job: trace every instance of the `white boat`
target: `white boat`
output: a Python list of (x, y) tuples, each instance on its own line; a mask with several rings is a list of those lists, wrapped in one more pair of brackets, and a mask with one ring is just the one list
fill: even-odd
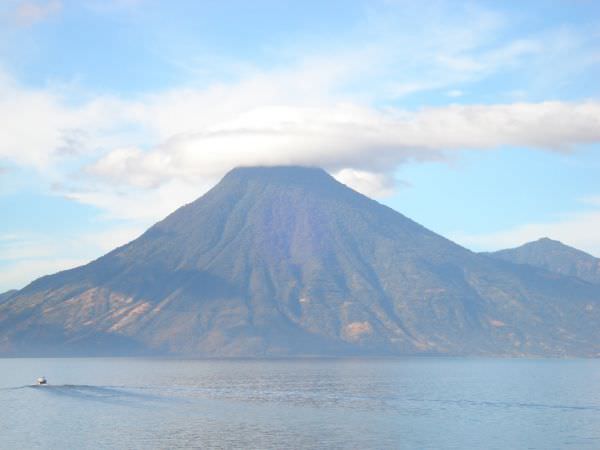
[(47, 384), (47, 381), (45, 377), (43, 376), (38, 378), (37, 379), (37, 384), (39, 385), (43, 385)]

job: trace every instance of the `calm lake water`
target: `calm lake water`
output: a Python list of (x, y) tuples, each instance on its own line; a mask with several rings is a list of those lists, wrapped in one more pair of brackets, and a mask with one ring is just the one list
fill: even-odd
[[(245, 449), (318, 448), (450, 448), (509, 449), (600, 448), (600, 360), (540, 360), (420, 358), (373, 360), (328, 360), (222, 361), (95, 358), (91, 359), (0, 359), (0, 448), (98, 449), (103, 448), (151, 449), (156, 448), (241, 448)], [(51, 385), (38, 387), (30, 384), (40, 375), (45, 375)]]

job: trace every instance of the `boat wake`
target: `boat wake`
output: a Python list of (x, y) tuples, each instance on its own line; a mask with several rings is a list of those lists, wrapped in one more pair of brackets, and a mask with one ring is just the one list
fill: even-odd
[(133, 392), (130, 388), (120, 387), (111, 387), (87, 385), (74, 385), (70, 384), (60, 385), (39, 385), (36, 384), (24, 386), (21, 388), (31, 389), (51, 395), (74, 398), (84, 400), (112, 402), (130, 402), (148, 400), (158, 400), (158, 397), (144, 393)]

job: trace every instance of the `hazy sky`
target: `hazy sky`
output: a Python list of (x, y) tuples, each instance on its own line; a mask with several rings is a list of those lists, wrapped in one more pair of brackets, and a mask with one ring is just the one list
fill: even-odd
[(426, 226), (474, 250), (493, 250), (548, 236), (600, 256), (600, 2), (593, 0), (505, 2), (413, 1), (294, 1), (0, 0), (0, 291), (20, 287), (38, 276), (86, 262), (127, 241), (172, 210), (202, 194), (233, 166), (259, 164), (297, 164), (321, 166), (345, 183), (389, 205)]

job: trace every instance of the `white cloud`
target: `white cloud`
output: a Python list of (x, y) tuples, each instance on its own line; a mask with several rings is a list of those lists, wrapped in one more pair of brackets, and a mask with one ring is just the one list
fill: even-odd
[(454, 90), (447, 91), (446, 95), (449, 97), (454, 98), (462, 97), (464, 94), (461, 90), (457, 89), (452, 89)]
[(55, 254), (55, 258), (23, 260), (14, 261), (5, 267), (0, 265), (0, 293), (9, 290), (22, 288), (32, 281), (42, 276), (52, 274), (82, 265), (88, 261), (84, 259), (79, 259), (57, 258)]
[(57, 242), (53, 242), (42, 236), (15, 234), (7, 234), (0, 237), (0, 292), (15, 288), (21, 288), (37, 277), (82, 264), (86, 261), (79, 257), (56, 256), (61, 250)]
[[(427, 109), (416, 112), (371, 107), (378, 103), (387, 104), (391, 98), (439, 88), (453, 97), (460, 94), (454, 86), (522, 65), (530, 67), (547, 52), (540, 36), (526, 36), (511, 40), (499, 38), (511, 22), (502, 15), (469, 5), (437, 4), (435, 8), (424, 8), (404, 3), (395, 8), (392, 1), (384, 7), (370, 6), (366, 22), (339, 39), (342, 44), (290, 51), (286, 58), (296, 62), (284, 68), (261, 70), (244, 67), (235, 83), (214, 83), (202, 88), (182, 87), (128, 99), (90, 95), (86, 101), (73, 102), (67, 88), (26, 89), (0, 73), (0, 157), (47, 172), (60, 182), (65, 158), (79, 157), (80, 163), (95, 160), (88, 172), (112, 181), (153, 190), (177, 177), (196, 182), (200, 175), (210, 182), (236, 164), (306, 163), (324, 165), (333, 171), (346, 169), (380, 174), (384, 166), (388, 172), (408, 158), (426, 159), (439, 156), (439, 149), (489, 147), (516, 144), (544, 148), (588, 143), (588, 130), (574, 130), (576, 120), (567, 118), (565, 125), (554, 126), (571, 107), (583, 120), (583, 127), (595, 127), (596, 104), (539, 103), (504, 105), (477, 105)], [(586, 40), (560, 30), (554, 41), (561, 43), (557, 58), (587, 44)], [(28, 11), (55, 11), (62, 4), (56, 0), (43, 3), (25, 2), (20, 5)], [(106, 2), (87, 0), (85, 5), (131, 6), (141, 3), (137, 0), (113, 0)], [(79, 198), (91, 197), (81, 191)], [(555, 36), (548, 31), (542, 37)]]
[(142, 233), (141, 227), (127, 226), (113, 227), (100, 232), (89, 232), (78, 235), (61, 237), (28, 233), (17, 233), (0, 235), (0, 293), (6, 290), (23, 287), (38, 277), (79, 266), (86, 263), (111, 250), (132, 240)]
[(18, 23), (22, 25), (30, 25), (45, 20), (51, 16), (61, 11), (63, 7), (61, 0), (50, 0), (48, 1), (40, 1), (36, 2), (32, 1), (23, 1), (19, 3), (15, 11), (15, 16)]
[(63, 156), (71, 154), (94, 153), (100, 148), (107, 148), (129, 140), (140, 141), (140, 133), (133, 132), (136, 104), (107, 97), (98, 97), (86, 102), (73, 105), (67, 96), (51, 89), (39, 90), (23, 88), (5, 74), (0, 72), (0, 147), (0, 158), (5, 158), (18, 165), (33, 167), (43, 171), (51, 169)]
[(204, 179), (200, 178), (195, 181), (173, 180), (165, 183), (154, 189), (130, 189), (124, 190), (114, 189), (109, 185), (100, 185), (88, 190), (63, 191), (63, 195), (81, 203), (93, 205), (105, 212), (106, 218), (131, 220), (133, 223), (149, 225), (153, 222), (166, 216), (178, 207), (194, 200), (207, 191), (214, 183), (214, 179)]
[(299, 164), (324, 167), (353, 187), (369, 195), (389, 194), (393, 185), (391, 175), (398, 166), (409, 161), (444, 158), (450, 151), (467, 149), (479, 151), (509, 146), (535, 148), (553, 151), (570, 151), (581, 145), (600, 142), (600, 102), (549, 102), (473, 105), (453, 105), (409, 111), (396, 107), (374, 107), (355, 98), (332, 94), (332, 83), (347, 70), (332, 62), (326, 69), (304, 64), (294, 70), (260, 72), (234, 83), (212, 85), (205, 88), (181, 88), (131, 99), (100, 96), (74, 104), (58, 91), (24, 89), (5, 76), (0, 82), (0, 155), (15, 164), (35, 167), (52, 181), (64, 186), (63, 192), (70, 198), (100, 207), (113, 217), (153, 219), (198, 196), (234, 166)]
[[(280, 165), (291, 164), (321, 166), (335, 173), (345, 170), (376, 175), (389, 176), (397, 166), (409, 160), (427, 160), (441, 158), (446, 151), (467, 149), (482, 150), (510, 146), (545, 149), (553, 151), (569, 151), (581, 145), (600, 141), (600, 102), (571, 103), (559, 102), (542, 102), (499, 105), (455, 105), (412, 112), (389, 108), (383, 110), (352, 104), (334, 104), (315, 107), (267, 106), (253, 109), (234, 115), (225, 120), (219, 118), (194, 132), (181, 133), (150, 150), (131, 148), (115, 149), (88, 167), (90, 173), (114, 183), (142, 188), (154, 188), (173, 180), (216, 180), (235, 165)], [(359, 178), (353, 176), (345, 178), (351, 183)]]
[(396, 183), (391, 174), (381, 174), (365, 171), (346, 168), (332, 174), (336, 179), (342, 183), (352, 187), (356, 190), (368, 196), (380, 198), (391, 196), (395, 191), (396, 187)]
[(581, 199), (581, 202), (586, 204), (595, 206), (600, 207), (600, 196), (590, 196)]

